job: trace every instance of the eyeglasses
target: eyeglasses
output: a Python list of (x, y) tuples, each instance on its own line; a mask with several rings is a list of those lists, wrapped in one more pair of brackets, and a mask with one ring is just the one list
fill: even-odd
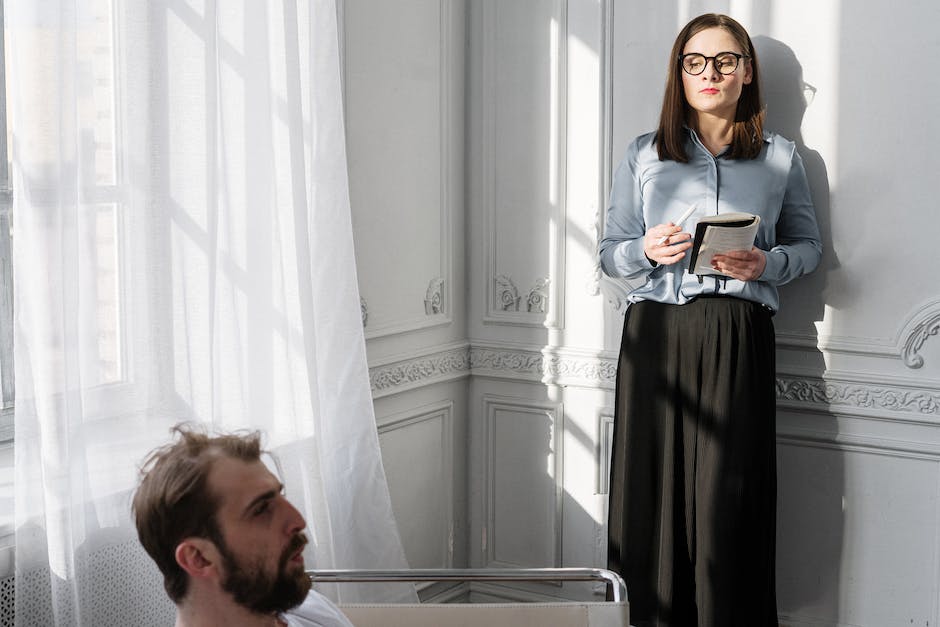
[(712, 61), (713, 66), (715, 70), (724, 75), (730, 75), (736, 71), (740, 58), (749, 58), (748, 56), (732, 52), (721, 52), (711, 58), (698, 53), (692, 53), (684, 54), (679, 56), (679, 61), (684, 71), (690, 75), (700, 75), (705, 71), (708, 61)]

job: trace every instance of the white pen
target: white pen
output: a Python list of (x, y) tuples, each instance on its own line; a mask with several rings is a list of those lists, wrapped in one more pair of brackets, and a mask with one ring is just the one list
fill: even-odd
[[(697, 208), (697, 204), (693, 203), (673, 224), (676, 226), (681, 226), (683, 222), (691, 216)], [(663, 237), (658, 241), (656, 245), (662, 245), (671, 236), (669, 235)]]

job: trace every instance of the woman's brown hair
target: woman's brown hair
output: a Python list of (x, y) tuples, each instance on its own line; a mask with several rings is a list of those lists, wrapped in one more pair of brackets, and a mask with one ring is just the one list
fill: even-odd
[(688, 121), (690, 108), (684, 94), (679, 58), (687, 42), (698, 33), (709, 28), (721, 28), (728, 32), (742, 48), (743, 54), (747, 56), (752, 68), (752, 79), (749, 84), (743, 85), (736, 112), (730, 149), (724, 156), (730, 159), (752, 159), (758, 156), (762, 148), (764, 111), (759, 88), (760, 84), (758, 62), (753, 44), (746, 30), (735, 20), (725, 15), (710, 13), (693, 18), (679, 33), (672, 49), (659, 126), (655, 139), (660, 160), (672, 160), (683, 163), (689, 162), (684, 143), (685, 135), (684, 127)]

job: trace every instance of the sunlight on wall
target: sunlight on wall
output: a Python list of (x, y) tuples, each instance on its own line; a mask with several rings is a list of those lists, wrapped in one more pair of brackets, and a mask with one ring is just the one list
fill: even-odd
[(738, 21), (750, 31), (753, 24), (753, 0), (730, 0), (728, 12)]
[(772, 13), (772, 31), (770, 35), (779, 38), (792, 48), (802, 67), (805, 86), (806, 108), (802, 125), (803, 139), (808, 147), (819, 152), (826, 163), (830, 181), (835, 181), (838, 170), (837, 155), (837, 144), (839, 132), (838, 99), (840, 31), (840, 0), (821, 3), (810, 0), (800, 0), (796, 2), (774, 3)]
[(555, 205), (559, 202), (558, 194), (559, 162), (558, 154), (559, 142), (559, 37), (559, 24), (557, 19), (551, 18), (549, 34), (549, 97), (550, 103), (548, 136), (549, 134), (549, 160), (548, 199), (550, 204)]
[[(564, 233), (566, 240), (566, 265), (570, 274), (568, 290), (573, 290), (571, 298), (581, 301), (598, 295), (596, 268), (596, 244), (601, 186), (601, 149), (603, 126), (601, 118), (601, 60), (597, 48), (599, 41), (586, 41), (580, 34), (589, 37), (591, 24), (587, 24), (584, 16), (569, 15), (569, 19), (584, 20), (569, 24), (566, 55), (567, 102), (566, 141), (567, 162), (564, 167), (566, 179), (566, 221)], [(604, 329), (602, 324), (597, 324), (592, 311), (570, 309), (566, 326), (575, 328), (580, 342), (589, 345), (602, 345), (604, 341)], [(599, 14), (590, 14), (590, 18), (597, 18)]]

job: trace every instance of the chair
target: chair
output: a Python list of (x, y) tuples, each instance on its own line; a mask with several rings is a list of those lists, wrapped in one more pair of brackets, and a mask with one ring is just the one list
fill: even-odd
[(463, 582), (495, 582), (524, 581), (528, 582), (605, 581), (612, 593), (610, 602), (494, 603), (358, 604), (340, 604), (341, 609), (357, 627), (516, 627), (628, 627), (629, 613), (625, 584), (617, 574), (607, 570), (582, 568), (545, 568), (541, 569), (441, 569), (407, 570), (311, 570), (307, 573), (315, 583), (456, 581)]

